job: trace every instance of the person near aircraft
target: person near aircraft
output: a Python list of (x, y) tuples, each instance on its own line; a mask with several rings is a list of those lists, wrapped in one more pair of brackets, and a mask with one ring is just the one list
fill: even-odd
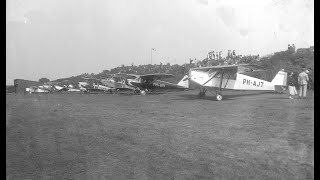
[(293, 76), (293, 71), (288, 77), (288, 85), (289, 95), (289, 99), (295, 99), (291, 96), (294, 96), (298, 94), (295, 86), (295, 82)]
[(306, 73), (310, 72), (305, 68), (303, 68), (303, 71), (299, 74), (298, 78), (299, 88), (299, 98), (306, 98), (307, 92), (307, 86), (309, 79), (308, 74)]

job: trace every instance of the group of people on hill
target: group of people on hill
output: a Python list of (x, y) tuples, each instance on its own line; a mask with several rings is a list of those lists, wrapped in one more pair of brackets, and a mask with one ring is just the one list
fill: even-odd
[(305, 68), (303, 68), (302, 72), (299, 74), (298, 79), (299, 91), (299, 95), (296, 90), (293, 76), (293, 73), (290, 74), (288, 78), (288, 85), (289, 95), (289, 99), (295, 99), (292, 96), (298, 95), (299, 98), (306, 98), (307, 92), (307, 86), (309, 81), (309, 77), (308, 75), (309, 71)]

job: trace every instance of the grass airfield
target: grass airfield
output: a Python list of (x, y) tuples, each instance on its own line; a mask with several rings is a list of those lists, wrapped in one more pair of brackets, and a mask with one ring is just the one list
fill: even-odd
[(214, 96), (208, 92), (205, 99), (198, 99), (196, 90), (178, 92), (172, 92), (142, 96), (138, 95), (114, 94), (78, 94), (74, 93), (56, 94), (6, 94), (6, 167), (7, 179), (170, 179), (181, 180), (190, 179), (314, 179), (314, 99), (313, 92), (309, 91), (307, 99), (298, 99), (290, 100), (287, 95), (270, 93), (234, 91), (223, 91), (224, 98), (221, 102), (216, 101)]

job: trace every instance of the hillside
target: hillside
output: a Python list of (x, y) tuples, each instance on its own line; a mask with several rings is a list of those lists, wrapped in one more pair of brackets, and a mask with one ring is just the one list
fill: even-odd
[[(313, 89), (314, 83), (313, 81), (314, 77), (314, 47), (312, 46), (309, 48), (300, 48), (295, 51), (289, 50), (277, 52), (272, 55), (267, 56), (259, 58), (259, 56), (237, 56), (236, 59), (232, 59), (233, 62), (242, 63), (252, 63), (260, 65), (272, 71), (272, 73), (279, 71), (280, 69), (284, 69), (290, 73), (293, 72), (294, 74), (294, 78), (297, 79), (297, 77), (303, 67), (308, 68), (310, 72), (309, 76), (310, 78), (310, 82), (308, 86), (309, 89)], [(116, 67), (110, 70), (103, 70), (102, 72), (95, 74), (93, 73), (89, 74), (85, 73), (77, 76), (54, 80), (57, 82), (61, 82), (63, 84), (71, 84), (77, 86), (79, 82), (84, 80), (80, 77), (88, 76), (98, 78), (104, 78), (111, 77), (111, 74), (122, 73), (140, 74), (163, 73), (167, 73), (172, 74), (175, 76), (166, 80), (174, 83), (178, 83), (181, 78), (188, 72), (190, 68), (196, 66), (193, 64), (186, 63), (182, 65), (174, 64), (167, 63), (167, 64), (142, 65), (136, 66), (136, 65)], [(207, 58), (206, 58), (201, 61), (197, 64), (201, 66), (216, 65), (218, 62), (209, 62)], [(231, 59), (222, 58), (220, 62), (225, 62)]]

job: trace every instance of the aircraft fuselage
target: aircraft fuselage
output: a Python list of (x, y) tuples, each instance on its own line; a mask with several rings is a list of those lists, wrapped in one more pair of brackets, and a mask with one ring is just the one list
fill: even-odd
[[(222, 79), (221, 87), (226, 89), (241, 90), (264, 90), (262, 91), (268, 90), (273, 91), (275, 90), (275, 86), (273, 83), (246, 75), (238, 73), (234, 74), (233, 77), (229, 78), (229, 74), (225, 73)], [(197, 71), (191, 71), (189, 76), (191, 81), (204, 86), (209, 87), (220, 87), (221, 78), (221, 74), (215, 77), (210, 80), (211, 75), (205, 72)]]
[(178, 85), (171, 83), (163, 81), (158, 80), (151, 82), (142, 82), (138, 80), (136, 80), (128, 79), (126, 83), (128, 86), (135, 87), (139, 88), (141, 90), (145, 90), (145, 89), (153, 91), (158, 90), (183, 90), (187, 88), (185, 88), (179, 87)]

